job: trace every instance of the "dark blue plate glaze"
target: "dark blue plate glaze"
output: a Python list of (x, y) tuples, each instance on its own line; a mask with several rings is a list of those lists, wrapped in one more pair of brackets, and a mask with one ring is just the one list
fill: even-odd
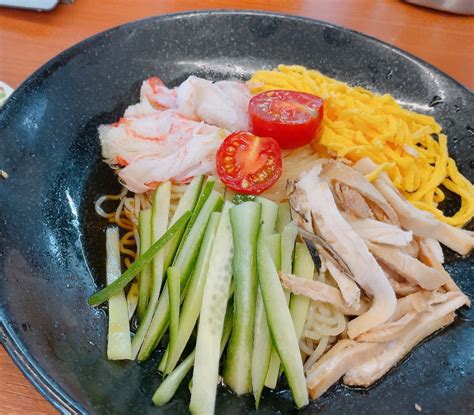
[[(172, 402), (163, 408), (153, 408), (150, 397), (160, 381), (155, 371), (159, 352), (146, 364), (109, 362), (105, 359), (106, 343), (106, 314), (104, 310), (90, 308), (85, 301), (104, 281), (104, 221), (94, 214), (93, 203), (99, 195), (115, 191), (119, 188), (112, 172), (101, 160), (97, 131), (98, 124), (115, 121), (129, 104), (136, 102), (142, 79), (158, 74), (168, 85), (176, 85), (192, 73), (215, 80), (233, 77), (246, 78), (256, 69), (272, 67), (279, 63), (298, 64), (316, 68), (333, 77), (381, 93), (390, 93), (406, 107), (436, 116), (449, 136), (450, 153), (457, 159), (460, 169), (470, 180), (474, 179), (473, 95), (458, 83), (431, 66), (393, 47), (358, 33), (313, 20), (256, 12), (213, 11), (156, 17), (119, 27), (95, 36), (62, 53), (33, 74), (15, 93), (0, 113), (0, 167), (11, 175), (0, 183), (0, 328), (1, 340), (24, 373), (55, 406), (64, 413), (186, 413), (189, 395), (183, 387)], [(455, 324), (416, 349), (410, 357), (369, 391), (352, 390), (340, 385), (300, 412), (332, 414), (414, 413), (414, 403), (421, 404), (424, 414), (474, 413), (473, 382), (473, 312), (463, 308)], [(473, 257), (464, 260), (450, 253), (447, 267), (461, 287), (473, 298)], [(238, 398), (222, 388), (218, 394), (216, 414), (255, 413), (252, 397)], [(261, 413), (294, 413), (291, 397), (283, 385), (277, 392), (264, 392)], [(432, 107), (428, 105), (436, 95), (442, 98), (442, 103)], [(448, 210), (457, 205), (452, 199), (444, 205)]]

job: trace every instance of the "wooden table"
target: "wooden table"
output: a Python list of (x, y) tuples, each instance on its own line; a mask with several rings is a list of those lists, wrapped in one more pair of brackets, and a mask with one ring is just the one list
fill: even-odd
[[(0, 79), (16, 87), (39, 66), (66, 48), (91, 35), (122, 23), (154, 15), (203, 8), (232, 8), (266, 10), (289, 13), (327, 21), (363, 32), (404, 49), (438, 67), (469, 88), (474, 90), (474, 18), (452, 15), (412, 6), (396, 0), (293, 0), (289, 2), (281, 0), (207, 0), (199, 2), (192, 0), (80, 0), (74, 5), (61, 5), (51, 12), (43, 13), (28, 11), (0, 9)], [(0, 347), (0, 414), (38, 414), (55, 413), (54, 409), (33, 388), (14, 365), (4, 350)]]

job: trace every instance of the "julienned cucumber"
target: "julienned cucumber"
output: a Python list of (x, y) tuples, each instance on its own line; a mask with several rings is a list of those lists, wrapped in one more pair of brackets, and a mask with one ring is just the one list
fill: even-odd
[(209, 269), (204, 291), (197, 336), (195, 362), (193, 376), (193, 384), (190, 405), (190, 411), (194, 414), (213, 414), (215, 405), (217, 382), (220, 354), (220, 344), (232, 275), (233, 242), (229, 211), (232, 206), (231, 202), (226, 202), (220, 219), (210, 259), (212, 265)]
[[(222, 338), (221, 342), (220, 357), (222, 357), (227, 341), (230, 336), (231, 332), (227, 333), (229, 329), (228, 325), (230, 325), (230, 329), (232, 328), (233, 312), (233, 302), (229, 300), (231, 300), (233, 296), (234, 292), (234, 286), (232, 279), (230, 284), (227, 309), (225, 317), (224, 324), (222, 332)], [(192, 392), (192, 386), (193, 380), (191, 377), (188, 387), (189, 391)], [(227, 339), (225, 343), (223, 343), (224, 338)], [(227, 320), (230, 319), (230, 321)]]
[(230, 219), (232, 227), (234, 250), (232, 266), (235, 287), (234, 296), (234, 308), (233, 329), (227, 353), (224, 374), (224, 381), (236, 394), (241, 395), (252, 391), (251, 371), (252, 363), (253, 337), (255, 318), (255, 309), (258, 281), (256, 259), (256, 245), (262, 204), (249, 201), (233, 207), (230, 211)]
[(291, 222), (291, 218), (290, 207), (288, 203), (287, 202), (283, 202), (278, 205), (278, 212), (276, 222), (276, 232), (281, 233), (283, 232), (284, 228), (287, 224)]
[(280, 270), (282, 254), (281, 247), (281, 235), (279, 234), (273, 234), (265, 237), (265, 241), (268, 250), (274, 263), (276, 268)]
[[(204, 182), (204, 176), (198, 176), (193, 178), (184, 194), (181, 198), (170, 222), (169, 226), (172, 226), (175, 222), (185, 211), (189, 211), (193, 212), (201, 192), (201, 189)], [(164, 250), (164, 264), (163, 266), (165, 270), (171, 265), (185, 230), (186, 229), (181, 229), (169, 242)]]
[[(137, 331), (132, 341), (132, 359), (135, 359), (147, 332), (151, 322), (159, 299), (163, 278), (164, 271), (163, 267), (164, 255), (164, 250), (161, 250), (153, 259), (152, 266), (151, 293), (150, 291), (149, 302), (145, 314), (141, 320)], [(171, 189), (171, 182), (164, 182), (156, 190), (154, 195), (151, 216), (151, 230), (152, 242), (159, 239), (166, 231), (168, 223)]]
[(180, 297), (180, 270), (175, 267), (169, 267), (167, 271), (168, 291), (170, 300), (169, 335), (169, 347), (172, 351), (174, 349), (176, 342), (179, 323), (180, 305), (181, 304)]
[(289, 222), (284, 228), (281, 234), (281, 250), (282, 254), (281, 259), (281, 271), (288, 273), (292, 273), (292, 268), (293, 258), (295, 243), (297, 235), (297, 228), (295, 222)]
[[(314, 263), (307, 247), (304, 243), (297, 242), (296, 244), (294, 261), (292, 273), (301, 278), (312, 280), (314, 273)], [(290, 310), (295, 328), (295, 330), (298, 340), (302, 335), (310, 300), (310, 298), (300, 295), (292, 295), (290, 302)]]
[(205, 202), (196, 218), (195, 217), (193, 225), (181, 242), (179, 252), (173, 261), (173, 265), (179, 268), (182, 274), (181, 281), (185, 282), (190, 274), (195, 263), (206, 228), (212, 212), (220, 210), (223, 202), (221, 194), (216, 191), (211, 191), (207, 197)]
[[(174, 369), (169, 376), (165, 378), (156, 391), (152, 399), (155, 405), (159, 406), (165, 404), (171, 400), (179, 386), (193, 366), (195, 357), (195, 350), (192, 351), (188, 357), (181, 362), (179, 366)], [(220, 351), (221, 356), (223, 352), (231, 333), (232, 327), (232, 321), (233, 315), (231, 302), (229, 302), (224, 322), (224, 326), (222, 335)]]
[(308, 397), (302, 361), (294, 326), (282, 286), (279, 279), (278, 273), (267, 247), (264, 232), (260, 230), (257, 245), (257, 260), (259, 281), (273, 345), (277, 351), (285, 372), (286, 377), (294, 398), (297, 407), (302, 407), (308, 404)]
[[(184, 289), (187, 280), (197, 257), (207, 224), (213, 211), (219, 210), (222, 204), (222, 197), (218, 192), (212, 191), (203, 206), (184, 242), (181, 247), (179, 255), (174, 260), (173, 265), (179, 269), (180, 275), (181, 289)], [(155, 348), (165, 331), (167, 326), (169, 315), (169, 297), (168, 288), (165, 283), (165, 287), (159, 301), (149, 329), (142, 346), (138, 355), (138, 360), (142, 361), (147, 359)]]
[[(293, 222), (288, 222), (283, 228), (281, 235), (281, 261), (279, 265), (275, 262), (276, 268), (284, 272), (291, 273), (292, 269), (293, 256), (295, 241), (297, 234), (296, 224)], [(274, 348), (272, 347), (271, 358), (266, 379), (265, 380), (265, 386), (271, 389), (275, 389), (280, 375), (281, 374), (280, 361), (278, 354)], [(288, 304), (290, 298), (290, 292), (284, 289), (285, 296)], [(284, 209), (284, 205), (280, 205), (279, 212)], [(283, 221), (279, 224), (282, 225)]]
[(278, 205), (270, 200), (263, 197), (258, 196), (254, 200), (262, 205), (261, 210), (261, 221), (263, 222), (263, 226), (265, 234), (268, 235), (272, 234), (274, 231), (277, 218), (278, 210)]
[[(265, 386), (271, 389), (275, 389), (279, 375), (280, 361), (277, 351), (272, 346), (271, 349), (270, 358), (266, 375), (265, 380)], [(282, 247), (282, 239), (280, 234), (273, 234), (265, 238), (268, 250), (271, 256), (276, 269), (280, 269), (283, 254), (281, 249)]]
[[(148, 304), (150, 292), (152, 271), (151, 264), (147, 264), (140, 273), (139, 282), (139, 296), (138, 300), (137, 313), (139, 321), (143, 320)], [(151, 209), (140, 210), (139, 217), (139, 226), (140, 254), (144, 253), (151, 247)]]
[[(151, 234), (152, 242), (156, 241), (165, 233), (168, 226), (168, 222), (170, 206), (171, 190), (171, 182), (167, 181), (159, 185), (154, 193), (151, 217)], [(156, 306), (156, 303), (159, 297), (160, 291), (163, 284), (164, 270), (164, 249), (154, 257), (152, 264), (152, 278), (150, 302)]]
[[(259, 288), (257, 294), (254, 333), (254, 340), (252, 356), (252, 388), (256, 403), (258, 409), (260, 399), (269, 365), (272, 346), (262, 298)], [(266, 235), (270, 235), (274, 232), (278, 209), (276, 204), (266, 199), (259, 197), (258, 200), (262, 205), (261, 216), (262, 230)], [(273, 247), (273, 254), (276, 260), (279, 262), (278, 256), (280, 252), (280, 236), (273, 237), (274, 241), (270, 243)]]
[(257, 296), (255, 318), (254, 337), (252, 357), (252, 388), (256, 404), (256, 408), (258, 409), (259, 403), (270, 361), (271, 350), (272, 350), (270, 334), (267, 321), (262, 297), (260, 289), (258, 289)]
[(164, 365), (159, 365), (167, 375), (172, 372), (182, 354), (195, 326), (198, 319), (201, 307), (204, 288), (209, 267), (209, 262), (213, 244), (220, 216), (220, 213), (214, 211), (211, 215), (199, 253), (196, 265), (190, 278), (188, 285), (187, 295), (186, 295), (181, 308), (178, 333), (175, 345), (171, 350), (168, 346), (168, 351)]
[[(109, 360), (131, 359), (131, 344), (127, 302), (123, 290), (120, 290), (109, 299), (109, 313), (108, 317), (109, 321), (108, 330), (107, 355)], [(107, 259), (106, 263), (107, 283), (111, 285), (121, 274), (121, 268), (119, 244), (119, 231), (117, 227), (112, 227), (107, 229), (106, 234), (106, 249)]]
[(88, 304), (92, 306), (96, 306), (109, 299), (112, 295), (125, 287), (153, 258), (167, 243), (175, 234), (185, 226), (191, 215), (191, 212), (186, 211), (166, 232), (162, 237), (151, 246), (149, 250), (142, 255), (117, 279), (111, 284), (91, 296), (88, 300)]
[(211, 193), (215, 184), (215, 180), (213, 178), (209, 178), (204, 185), (198, 199), (196, 204), (193, 210), (193, 213), (186, 227), (179, 245), (176, 253), (176, 257), (178, 257), (181, 251), (186, 240), (188, 235), (197, 219), (200, 212)]
[(169, 402), (172, 398), (176, 392), (179, 386), (182, 382), (193, 366), (194, 363), (195, 353), (194, 349), (173, 371), (170, 375), (165, 378), (159, 386), (152, 398), (153, 403), (157, 406), (163, 405)]
[(139, 289), (138, 280), (136, 280), (131, 284), (126, 296), (128, 309), (129, 317), (129, 321), (132, 318), (137, 306)]

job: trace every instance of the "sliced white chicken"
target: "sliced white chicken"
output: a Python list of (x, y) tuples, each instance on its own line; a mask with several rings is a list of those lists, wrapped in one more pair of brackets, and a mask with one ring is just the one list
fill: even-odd
[(347, 372), (352, 368), (369, 359), (375, 354), (378, 354), (386, 345), (382, 343), (363, 343), (345, 339), (339, 341), (308, 370), (306, 380), (309, 393), (312, 399), (316, 399), (322, 395)]
[(389, 322), (383, 324), (359, 336), (356, 340), (370, 342), (389, 342), (407, 334), (417, 326), (421, 320), (422, 313), (432, 311), (432, 306), (438, 304), (448, 301), (458, 296), (458, 293), (444, 293), (422, 290), (397, 300), (397, 306), (393, 315)]
[(348, 371), (343, 378), (343, 382), (347, 385), (351, 386), (368, 387), (381, 378), (420, 342), (433, 333), (451, 324), (454, 320), (455, 314), (451, 313), (440, 318), (423, 321), (414, 331), (415, 335), (406, 335), (396, 341), (390, 342), (382, 352), (359, 365), (355, 366)]
[(345, 302), (350, 306), (354, 306), (357, 308), (360, 302), (360, 290), (356, 283), (348, 276), (343, 272), (337, 262), (333, 260), (328, 259), (324, 261), (323, 258), (325, 256), (321, 255), (321, 261), (325, 262), (325, 266), (330, 273), (333, 278), (336, 282), (340, 290)]
[(346, 374), (343, 381), (348, 385), (365, 387), (369, 386), (379, 379), (403, 358), (412, 349), (425, 338), (440, 329), (452, 323), (454, 319), (454, 311), (466, 304), (466, 297), (460, 293), (450, 293), (455, 295), (448, 300), (440, 304), (433, 306), (431, 311), (425, 312), (421, 315), (420, 323), (413, 329), (397, 340), (387, 343), (382, 351), (364, 362), (352, 367)]
[[(444, 256), (441, 248), (438, 241), (434, 239), (430, 238), (419, 238), (419, 244), (420, 248), (419, 259), (424, 263), (429, 266), (441, 270), (445, 270), (442, 264), (444, 261)], [(445, 284), (446, 288), (451, 291), (460, 291), (460, 289), (450, 275), (448, 273), (448, 278)]]
[(342, 183), (360, 194), (365, 200), (377, 219), (388, 222), (395, 225), (399, 225), (399, 220), (395, 211), (374, 186), (358, 171), (338, 161), (325, 159), (318, 162), (323, 163), (323, 168), (321, 172), (321, 177), (331, 183)]
[(418, 285), (406, 282), (407, 281), (400, 281), (401, 278), (399, 276), (396, 272), (383, 264), (380, 264), (397, 296), (399, 297), (403, 297), (416, 292), (419, 291), (420, 287)]
[(309, 280), (297, 277), (291, 274), (280, 272), (279, 276), (283, 287), (295, 295), (302, 295), (315, 301), (319, 301), (331, 304), (339, 311), (346, 315), (359, 315), (365, 312), (369, 307), (368, 303), (364, 301), (360, 302), (357, 307), (347, 305), (338, 289), (322, 282), (314, 280)]
[(409, 282), (416, 284), (425, 289), (430, 290), (434, 290), (439, 288), (449, 280), (449, 276), (446, 271), (429, 267), (417, 259), (403, 252), (399, 248), (386, 245), (382, 245), (366, 242), (369, 249), (375, 256), (380, 261), (403, 277)]
[[(391, 321), (396, 321), (403, 317), (405, 314), (413, 312), (417, 312), (417, 313), (429, 310), (431, 305), (429, 301), (431, 297), (432, 292), (424, 291), (418, 291), (418, 292), (410, 294), (397, 300), (397, 305), (393, 316), (392, 317)], [(428, 292), (428, 296), (424, 295)]]
[[(436, 219), (431, 213), (419, 210), (408, 202), (398, 191), (394, 186), (385, 172), (381, 172), (378, 177), (373, 183), (378, 190), (390, 204), (397, 213), (403, 228), (412, 230), (415, 235), (425, 238), (433, 238), (462, 255), (467, 255), (474, 247), (474, 237), (468, 232), (449, 225)], [(363, 174), (367, 174), (375, 170), (376, 166), (370, 159), (364, 158), (355, 164), (354, 168), (358, 170)]]
[(393, 318), (394, 321), (400, 318), (405, 314), (411, 312), (415, 312), (419, 313), (432, 310), (432, 306), (443, 303), (455, 298), (462, 297), (465, 305), (470, 305), (470, 301), (466, 295), (460, 292), (449, 292), (431, 291), (421, 290), (416, 293), (408, 295), (408, 296), (398, 299), (396, 309)]
[(387, 223), (372, 219), (360, 219), (343, 212), (342, 215), (352, 228), (362, 239), (376, 243), (385, 244), (396, 246), (407, 246), (412, 240), (412, 231), (405, 231), (396, 226)]
[(385, 323), (358, 336), (356, 340), (364, 342), (381, 342), (383, 343), (397, 339), (410, 331), (419, 323), (420, 316), (417, 313), (409, 312), (399, 319), (395, 321)]
[(363, 197), (358, 192), (346, 185), (342, 183), (336, 182), (333, 187), (336, 198), (336, 201), (339, 207), (340, 206), (342, 211), (348, 212), (356, 217), (366, 219), (364, 218), (369, 218), (374, 219), (375, 215)]
[(322, 165), (316, 165), (313, 169), (301, 175), (290, 187), (289, 199), (294, 209), (306, 216), (308, 211), (311, 212), (314, 231), (326, 241), (339, 255), (345, 262), (350, 269), (357, 284), (369, 295), (373, 297), (372, 307), (365, 313), (348, 323), (348, 336), (353, 339), (362, 333), (387, 321), (392, 315), (396, 305), (396, 298), (393, 290), (383, 271), (363, 241), (344, 219), (338, 210), (329, 186), (328, 182), (318, 176)]
[(432, 259), (434, 263), (432, 266), (436, 267), (437, 266), (441, 266), (444, 262), (444, 254), (442, 248), (440, 244), (436, 239), (430, 238), (419, 238), (418, 242), (420, 246), (420, 251), (422, 250)]
[(414, 258), (418, 258), (418, 257), (420, 250), (419, 245), (416, 239), (414, 237), (407, 245), (399, 247), (399, 250), (404, 253)]

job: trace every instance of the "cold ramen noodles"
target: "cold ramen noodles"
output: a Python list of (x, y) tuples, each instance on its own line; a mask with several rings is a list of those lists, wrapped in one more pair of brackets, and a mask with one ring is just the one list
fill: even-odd
[[(360, 87), (353, 87), (305, 67), (280, 65), (275, 70), (259, 70), (246, 82), (231, 80), (215, 82), (191, 76), (177, 87), (169, 88), (156, 76), (143, 81), (139, 102), (130, 106), (115, 123), (98, 128), (104, 161), (115, 170), (123, 192), (98, 198), (95, 211), (114, 225), (106, 230), (107, 285), (88, 299), (92, 306), (108, 301), (109, 319), (107, 357), (112, 360), (146, 360), (155, 352), (161, 356), (154, 405), (168, 404), (181, 384), (189, 386), (191, 413), (213, 413), (219, 383), (238, 395), (253, 394), (257, 409), (264, 388), (276, 389), (284, 375), (296, 407), (301, 408), (321, 396), (340, 379), (348, 386), (368, 387), (382, 377), (426, 337), (452, 323), (457, 309), (471, 303), (444, 268), (443, 245), (464, 256), (474, 248), (473, 234), (460, 228), (474, 217), (474, 186), (459, 172), (447, 149), (447, 137), (432, 117), (404, 109), (389, 95), (378, 95)], [(448, 193), (457, 195), (461, 203), (454, 215), (448, 217), (438, 207)]]

